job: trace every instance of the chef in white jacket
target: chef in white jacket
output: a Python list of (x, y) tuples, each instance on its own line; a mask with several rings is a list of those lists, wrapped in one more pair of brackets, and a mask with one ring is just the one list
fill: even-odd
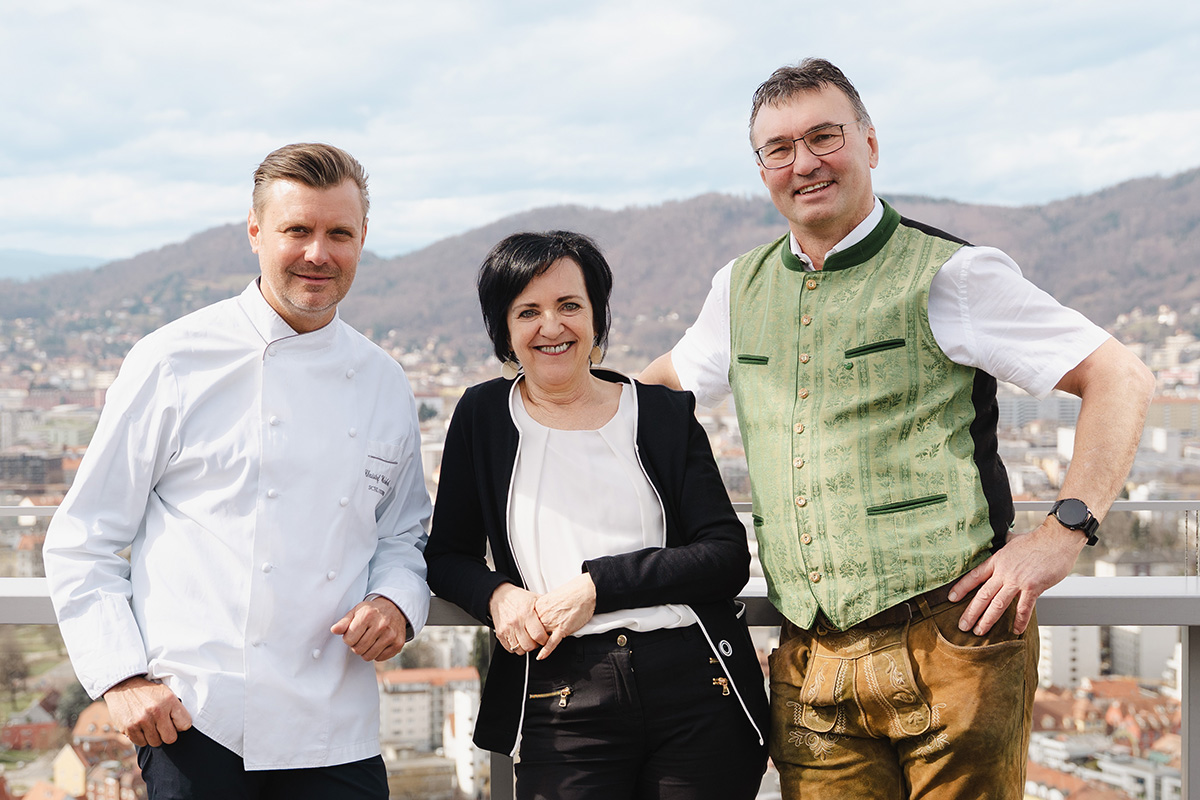
[(422, 555), (431, 506), (423, 482), (415, 399), (399, 364), (338, 318), (337, 305), (351, 287), (367, 230), (366, 174), (353, 156), (327, 145), (299, 144), (273, 151), (257, 169), (247, 231), (262, 274), (240, 294), (164, 326), (134, 345), (120, 370), (79, 473), (46, 535), (45, 566), (61, 630), (85, 690), (107, 701), (114, 724), (134, 741), (152, 798), (388, 797), (378, 742), (378, 699), (373, 661), (392, 658), (426, 621), (429, 602)]

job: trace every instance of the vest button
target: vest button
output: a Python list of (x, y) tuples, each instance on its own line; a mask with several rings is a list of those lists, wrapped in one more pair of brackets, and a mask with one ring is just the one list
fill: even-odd
[(801, 538), (802, 544), (807, 545), (812, 544), (812, 537), (808, 534), (803, 534)]
[(796, 469), (800, 469), (804, 466), (805, 462), (803, 458), (798, 457), (793, 460), (793, 465)]
[(818, 571), (813, 571), (809, 573), (809, 578), (811, 582), (816, 583), (820, 583), (822, 576)]
[(625, 647), (628, 641), (626, 636), (623, 634), (619, 634), (616, 639), (616, 642), (619, 647)]
[(801, 434), (804, 432), (805, 428), (803, 424), (797, 423), (794, 427), (794, 434)]
[(806, 283), (806, 288), (810, 290), (814, 290), (817, 288), (818, 284), (816, 280), (809, 278)]
[(803, 496), (797, 496), (795, 502), (798, 507), (805, 507), (808, 502), (807, 498)]
[(812, 317), (808, 315), (803, 315), (801, 318), (802, 325), (806, 326), (810, 325), (812, 321)]
[(806, 364), (810, 361), (811, 357), (808, 353), (801, 353), (799, 356), (799, 360), (801, 364)]
[(798, 391), (798, 397), (801, 399), (806, 399), (809, 395), (809, 391), (805, 388), (803, 388)]

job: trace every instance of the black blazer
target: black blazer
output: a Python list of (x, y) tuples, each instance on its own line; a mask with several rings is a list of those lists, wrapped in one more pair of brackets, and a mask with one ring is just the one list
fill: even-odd
[[(709, 640), (762, 740), (767, 729), (768, 708), (760, 668), (736, 596), (748, 579), (750, 562), (745, 529), (731, 507), (704, 431), (694, 416), (694, 396), (662, 387), (634, 383), (638, 399), (637, 456), (664, 505), (667, 546), (593, 559), (582, 565), (596, 583), (596, 613), (673, 603), (692, 606)], [(456, 407), (445, 442), (436, 507), (425, 553), (429, 584), (435, 595), (454, 602), (490, 628), (489, 600), (496, 587), (507, 582), (523, 587), (507, 535), (507, 500), (520, 437), (507, 405), (512, 382), (497, 379), (469, 388)], [(474, 743), (485, 749), (509, 753), (515, 743), (524, 695), (526, 659), (495, 646), (476, 725)], [(612, 382), (630, 382), (623, 375), (598, 369), (592, 374)], [(495, 569), (485, 559), (489, 544)]]

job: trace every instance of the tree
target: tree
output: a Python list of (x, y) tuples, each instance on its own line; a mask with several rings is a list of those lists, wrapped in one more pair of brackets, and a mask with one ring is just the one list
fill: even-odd
[(17, 707), (17, 691), (24, 691), (25, 681), (29, 674), (29, 668), (20, 646), (9, 629), (0, 629), (0, 685), (8, 689), (10, 705), (14, 711)]
[(490, 664), (490, 657), (494, 641), (493, 635), (490, 629), (481, 627), (475, 630), (471, 660), (471, 665), (475, 666), (479, 674), (482, 687), (486, 681), (487, 671)]
[(54, 716), (68, 729), (73, 729), (80, 715), (93, 701), (79, 683), (74, 682), (64, 690)]
[(418, 638), (404, 645), (399, 655), (399, 664), (402, 669), (431, 668), (439, 666), (437, 649), (427, 641)]

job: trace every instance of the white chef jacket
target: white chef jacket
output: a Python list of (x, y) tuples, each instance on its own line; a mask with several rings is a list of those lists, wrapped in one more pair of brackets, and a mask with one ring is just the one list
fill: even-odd
[[(1003, 251), (990, 247), (965, 246), (956, 251), (936, 273), (931, 283), (928, 304), (929, 324), (935, 339), (951, 362), (979, 369), (1043, 399), (1065, 375), (1111, 337), (1080, 313), (1061, 304), (1022, 276), (1019, 266)], [(683, 388), (692, 391), (701, 405), (718, 405), (731, 391), (729, 384), (730, 340), (729, 291), (733, 260), (716, 273), (698, 319), (671, 351), (672, 364)], [(883, 219), (883, 205), (877, 197), (872, 213), (826, 255), (844, 250), (864, 239)], [(789, 237), (792, 250), (811, 271), (812, 260), (801, 251), (793, 235)]]
[[(244, 757), (247, 769), (301, 768), (346, 763), (379, 754), (376, 672), (328, 629), (370, 593), (390, 598), (405, 614), (415, 635), (427, 618), (429, 598), (423, 555), (430, 505), (424, 485), (415, 401), (400, 365), (337, 317), (318, 331), (299, 335), (269, 306), (254, 281), (240, 296), (209, 306), (161, 328), (136, 344), (124, 362), (74, 483), (49, 527), (45, 548), (45, 569), (64, 640), (81, 683), (94, 698), (127, 677), (144, 673), (175, 691), (201, 732)], [(118, 554), (131, 544), (129, 562)]]

